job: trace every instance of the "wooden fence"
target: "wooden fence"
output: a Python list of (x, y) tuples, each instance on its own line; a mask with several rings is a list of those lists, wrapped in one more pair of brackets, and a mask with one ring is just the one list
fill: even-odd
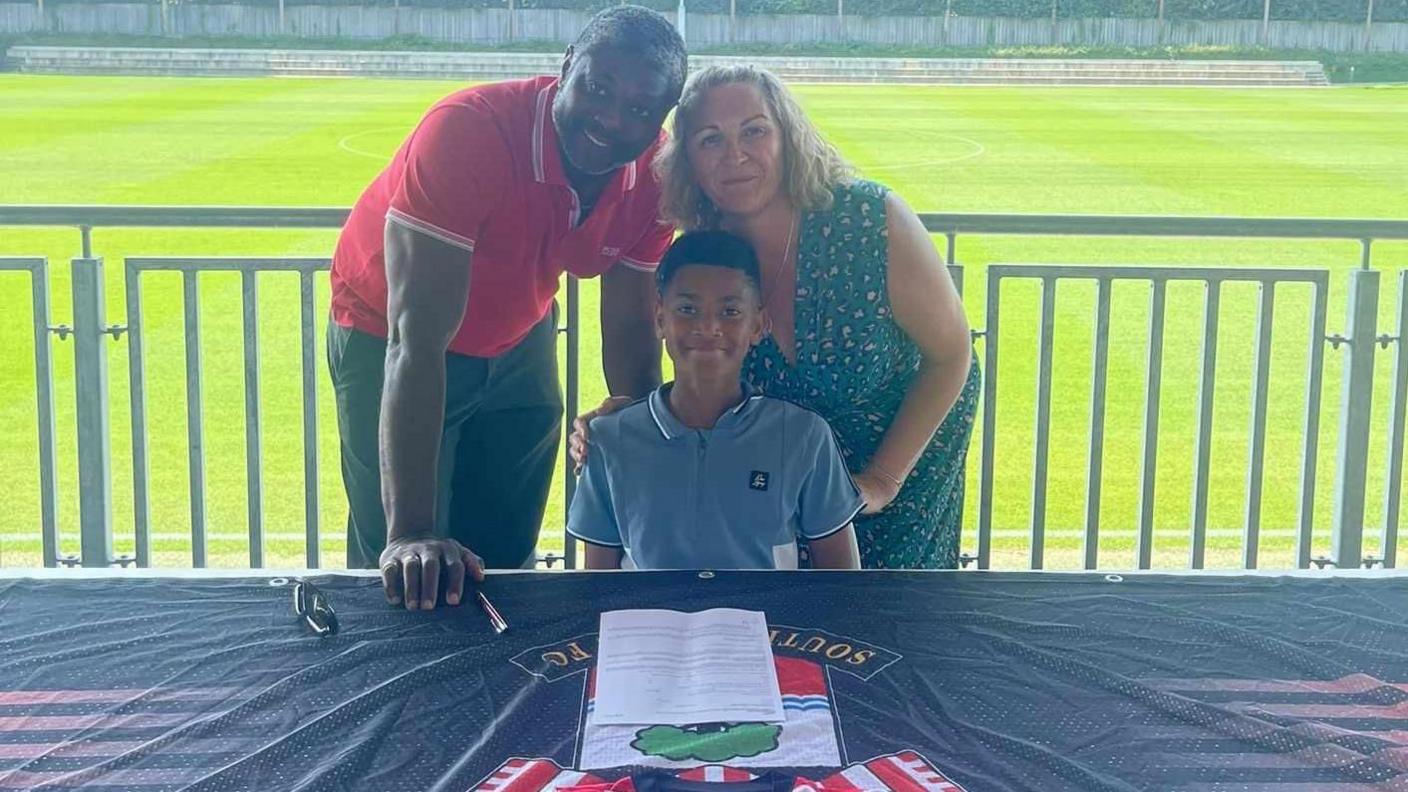
[[(823, 15), (744, 16), (688, 14), (685, 28), (691, 48), (738, 42), (777, 44), (851, 42), (896, 46), (951, 46), (968, 47), (1060, 44), (1101, 46), (1222, 45), (1331, 50), (1408, 51), (1408, 23), (1380, 23), (1369, 26), (1357, 23), (1247, 20), (1165, 21), (1120, 18), (1048, 19), (966, 17), (874, 17)], [(413, 35), (439, 41), (469, 44), (491, 44), (514, 40), (569, 41), (581, 28), (589, 15), (575, 10), (422, 8), (374, 6), (273, 6), (135, 3), (89, 4), (48, 4), (41, 13), (38, 5), (0, 2), (0, 35), (33, 32), (193, 36), (266, 36), (282, 34), (314, 38), (382, 39), (399, 35)]]

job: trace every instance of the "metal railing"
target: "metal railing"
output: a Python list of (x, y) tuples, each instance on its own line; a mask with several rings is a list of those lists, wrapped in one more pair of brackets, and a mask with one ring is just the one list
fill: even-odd
[(257, 273), (264, 272), (296, 272), (300, 282), (300, 343), (304, 464), (305, 564), (310, 568), (318, 568), (319, 528), (316, 355), (315, 340), (317, 316), (314, 310), (314, 273), (329, 269), (330, 259), (306, 258), (127, 258), (125, 283), (128, 314), (130, 394), (133, 459), (136, 564), (150, 566), (150, 537), (145, 368), (141, 302), (141, 273), (151, 271), (178, 271), (182, 274), (188, 416), (187, 420), (193, 567), (206, 566), (205, 455), (198, 273), (206, 272), (239, 272), (241, 276), (249, 552), (250, 567), (264, 566), (262, 459), (262, 429), (260, 399)]
[[(1408, 240), (1408, 221), (1048, 215), (923, 214), (927, 229), (946, 238), (946, 260), (961, 285), (956, 239), (960, 235), (999, 235), (1343, 239), (1361, 242), (1360, 269), (1351, 272), (1347, 335), (1325, 335), (1327, 270), (1126, 267), (996, 264), (988, 267), (986, 326), (973, 334), (986, 345), (977, 553), (962, 557), (982, 568), (990, 566), (1001, 284), (1014, 279), (1038, 279), (1042, 285), (1037, 391), (1037, 442), (1032, 493), (1031, 567), (1044, 563), (1046, 485), (1056, 284), (1065, 278), (1096, 281), (1095, 351), (1083, 564), (1094, 568), (1098, 543), (1111, 286), (1116, 280), (1142, 280), (1151, 283), (1149, 366), (1146, 387), (1137, 549), (1138, 566), (1150, 566), (1165, 294), (1170, 281), (1202, 281), (1206, 290), (1189, 566), (1201, 568), (1205, 552), (1212, 395), (1214, 391), (1219, 295), (1225, 281), (1260, 283), (1243, 564), (1257, 565), (1271, 322), (1277, 283), (1309, 284), (1313, 291), (1296, 565), (1395, 565), (1408, 377), (1408, 354), (1400, 340), (1408, 330), (1408, 274), (1400, 273), (1397, 335), (1376, 335), (1379, 272), (1369, 268), (1374, 240)], [(182, 271), (186, 333), (187, 424), (193, 566), (205, 565), (205, 470), (198, 272), (239, 271), (242, 279), (249, 561), (252, 568), (264, 564), (257, 272), (298, 272), (300, 281), (306, 564), (318, 566), (317, 451), (314, 274), (328, 267), (326, 258), (130, 258), (125, 261), (127, 326), (107, 326), (103, 313), (102, 259), (92, 256), (91, 231), (96, 227), (340, 228), (346, 209), (295, 208), (0, 206), (0, 226), (60, 226), (80, 229), (82, 255), (72, 261), (75, 327), (50, 326), (46, 261), (35, 258), (0, 259), (0, 270), (28, 270), (33, 280), (36, 372), (38, 383), (44, 565), (74, 564), (151, 563), (141, 273), (154, 270)], [(50, 333), (75, 336), (81, 558), (59, 556)], [(136, 558), (113, 558), (106, 348), (107, 336), (117, 342), (125, 332), (129, 346)], [(1345, 350), (1330, 558), (1310, 558), (1324, 342)], [(1381, 556), (1361, 556), (1375, 345), (1398, 344), (1394, 367)], [(568, 278), (566, 321), (567, 415), (578, 413), (578, 304), (576, 282)], [(575, 566), (574, 543), (567, 541), (562, 561)], [(570, 501), (574, 478), (565, 470), (564, 485)]]
[(1151, 567), (1154, 527), (1154, 503), (1167, 285), (1174, 280), (1205, 283), (1205, 290), (1189, 562), (1190, 568), (1202, 569), (1205, 559), (1220, 297), (1223, 283), (1241, 281), (1259, 284), (1260, 291), (1255, 333), (1256, 347), (1244, 528), (1243, 567), (1256, 569), (1260, 527), (1274, 299), (1277, 284), (1308, 283), (1313, 289), (1308, 351), (1307, 397), (1297, 540), (1298, 567), (1305, 568), (1310, 562), (1329, 271), (1323, 270), (1123, 266), (994, 265), (988, 267), (982, 467), (977, 560), (980, 568), (988, 568), (991, 550), (993, 470), (997, 399), (1000, 304), (1000, 286), (1005, 279), (1039, 279), (1042, 286), (1038, 351), (1036, 438), (1032, 500), (1030, 568), (1043, 567), (1050, 419), (1053, 338), (1057, 283), (1062, 280), (1093, 280), (1097, 283), (1087, 497), (1085, 512), (1083, 566), (1096, 567), (1100, 516), (1111, 295), (1114, 282), (1124, 279), (1150, 283), (1150, 309), (1136, 547), (1137, 566), (1143, 570)]

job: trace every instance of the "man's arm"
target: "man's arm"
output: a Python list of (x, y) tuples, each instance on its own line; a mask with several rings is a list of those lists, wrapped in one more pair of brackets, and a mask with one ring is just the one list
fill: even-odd
[(634, 398), (644, 397), (661, 383), (660, 343), (655, 334), (654, 315), (656, 292), (653, 273), (618, 264), (605, 272), (601, 278), (600, 316), (602, 339), (602, 364), (610, 395)]
[(438, 460), (443, 427), (446, 381), (445, 353), (463, 318), (469, 288), (470, 252), (393, 222), (386, 223), (385, 252), (388, 289), (388, 339), (379, 433), (382, 497), (387, 516), (388, 543), (380, 561), (388, 596), (395, 602), (403, 588), (407, 609), (434, 608), (442, 563), (449, 575), (446, 593), (449, 604), (458, 604), (467, 564), (476, 578), (483, 578), (476, 558), (456, 542), (434, 540)]

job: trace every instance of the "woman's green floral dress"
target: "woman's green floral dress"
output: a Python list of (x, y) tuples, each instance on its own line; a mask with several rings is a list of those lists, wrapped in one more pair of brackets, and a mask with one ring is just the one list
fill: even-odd
[[(888, 249), (884, 199), (888, 189), (876, 183), (859, 181), (837, 187), (832, 209), (802, 215), (794, 314), (798, 362), (791, 366), (770, 336), (752, 350), (744, 365), (744, 378), (770, 396), (789, 400), (818, 412), (831, 424), (851, 472), (863, 471), (891, 424), (920, 365), (920, 351), (893, 319), (887, 288)], [(863, 568), (957, 568), (964, 492), (965, 461), (981, 380), (975, 356), (962, 392), (897, 497), (881, 514), (857, 517), (855, 524)]]

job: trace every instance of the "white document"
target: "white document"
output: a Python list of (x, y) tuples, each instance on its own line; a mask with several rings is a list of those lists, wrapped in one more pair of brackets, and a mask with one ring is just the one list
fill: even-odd
[(593, 723), (604, 725), (682, 725), (719, 722), (783, 722), (784, 714), (764, 613), (734, 609), (713, 609), (691, 614), (676, 611), (643, 609), (604, 612), (601, 616)]

